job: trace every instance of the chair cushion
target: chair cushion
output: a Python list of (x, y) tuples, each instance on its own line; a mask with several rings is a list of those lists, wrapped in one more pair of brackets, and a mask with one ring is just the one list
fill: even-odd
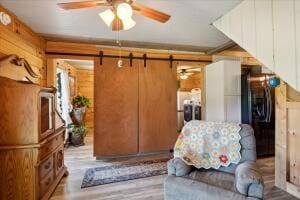
[(204, 170), (195, 170), (191, 172), (187, 177), (186, 175), (187, 178), (205, 183), (209, 185), (210, 185), (222, 188), (226, 190), (229, 190), (233, 192), (237, 192), (235, 185), (235, 178), (234, 174), (221, 172), (220, 171), (212, 170), (206, 170), (202, 169)]
[(257, 198), (249, 197), (243, 195), (239, 193), (228, 190), (199, 181), (191, 179), (187, 177), (177, 177), (173, 175), (170, 175), (166, 178), (164, 186), (165, 196), (164, 200), (258, 200)]

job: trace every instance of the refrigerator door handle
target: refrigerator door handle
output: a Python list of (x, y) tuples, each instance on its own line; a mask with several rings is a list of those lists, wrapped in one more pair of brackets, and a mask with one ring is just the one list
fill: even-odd
[(267, 103), (267, 109), (266, 118), (266, 122), (267, 122), (269, 123), (271, 118), (271, 114), (272, 110), (271, 111), (272, 107), (271, 109), (272, 103), (270, 88), (267, 86), (265, 86), (266, 97)]
[(268, 115), (269, 117), (269, 97), (268, 90), (267, 86), (264, 85), (264, 90), (266, 98), (266, 111), (264, 120), (262, 121), (267, 122), (268, 122), (268, 117), (269, 119)]

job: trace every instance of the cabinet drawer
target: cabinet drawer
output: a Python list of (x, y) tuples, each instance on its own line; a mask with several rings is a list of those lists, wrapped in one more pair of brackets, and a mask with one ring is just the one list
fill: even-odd
[(40, 159), (43, 159), (44, 158), (51, 153), (59, 146), (64, 143), (63, 133), (59, 135), (54, 138), (50, 141), (46, 143), (43, 145), (42, 146), (40, 150)]
[(55, 153), (54, 159), (55, 161), (54, 160), (55, 165), (54, 163), (55, 169), (55, 176), (56, 176), (61, 172), (64, 167), (64, 146), (62, 145), (61, 144), (60, 149), (59, 147)]
[(45, 193), (53, 181), (54, 179), (53, 169), (47, 176), (42, 179), (41, 180), (39, 186), (39, 192), (41, 198)]
[(42, 163), (40, 164), (39, 168), (39, 172), (40, 178), (42, 178), (48, 174), (52, 169), (53, 171), (53, 157), (52, 155)]

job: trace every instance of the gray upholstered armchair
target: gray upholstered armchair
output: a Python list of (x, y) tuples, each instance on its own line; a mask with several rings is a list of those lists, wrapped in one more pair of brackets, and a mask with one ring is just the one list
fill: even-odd
[(197, 169), (191, 166), (186, 165), (181, 159), (177, 158), (173, 159), (168, 162), (168, 175), (165, 181), (165, 200), (250, 200), (248, 199), (254, 200), (263, 199), (264, 187), (262, 178), (256, 166), (256, 147), (253, 129), (248, 125), (241, 125), (240, 135), (242, 137), (240, 141), (241, 145), (241, 155), (242, 157), (239, 164), (232, 164), (227, 167), (222, 167), (217, 170), (213, 170)]

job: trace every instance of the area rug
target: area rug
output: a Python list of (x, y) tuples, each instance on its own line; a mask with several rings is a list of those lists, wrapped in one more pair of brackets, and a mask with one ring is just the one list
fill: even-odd
[(143, 178), (167, 174), (167, 161), (170, 159), (160, 159), (158, 160), (152, 160), (132, 163), (120, 164), (109, 166), (99, 167), (87, 169), (82, 183), (81, 188), (85, 188), (95, 186), (107, 184), (112, 183), (121, 182), (130, 180)]

